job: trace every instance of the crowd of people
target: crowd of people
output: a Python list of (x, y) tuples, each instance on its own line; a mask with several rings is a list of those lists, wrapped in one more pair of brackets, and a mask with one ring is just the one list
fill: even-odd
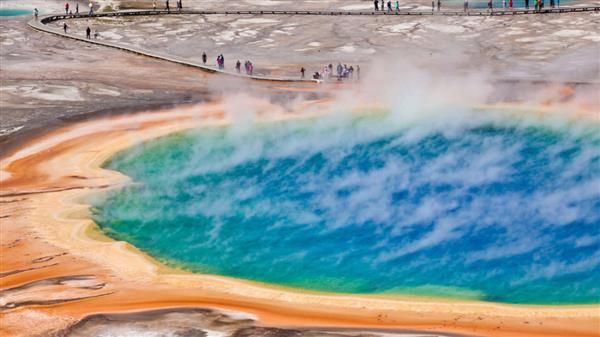
[[(384, 0), (373, 0), (374, 7), (375, 11), (386, 11), (389, 13), (396, 12), (400, 12), (400, 6), (399, 1), (395, 1), (394, 4), (389, 0), (387, 2)], [(431, 8), (432, 12), (441, 10), (442, 4), (442, 0), (432, 0), (431, 4)], [(513, 0), (502, 0), (502, 9), (513, 9)], [(541, 11), (544, 7), (544, 0), (531, 0), (535, 2), (534, 3), (536, 11)], [(560, 7), (560, 0), (550, 0), (550, 8)], [(493, 11), (494, 5), (492, 0), (487, 0), (487, 7), (488, 11)], [(464, 0), (463, 7), (463, 12), (468, 12), (469, 8), (469, 0)], [(529, 0), (525, 0), (525, 8), (529, 9)]]
[[(248, 60), (244, 62), (244, 70), (246, 74), (247, 75), (252, 76), (254, 72), (254, 66), (252, 62)], [(222, 70), (225, 69), (225, 59), (223, 54), (219, 54), (216, 59), (218, 69)], [(241, 75), (241, 70), (242, 64), (240, 60), (237, 60), (235, 67), (236, 72)], [(203, 65), (206, 65), (208, 58), (206, 52), (203, 52), (201, 56)]]
[[(249, 61), (245, 61), (244, 64), (245, 73), (250, 76), (254, 75), (253, 74), (254, 69), (254, 65)], [(239, 75), (241, 72), (241, 62), (238, 60), (236, 63), (236, 71)]]
[[(182, 0), (176, 0), (176, 5), (177, 11), (181, 12), (182, 8), (183, 10), (183, 5)], [(170, 13), (170, 4), (169, 0), (165, 0), (165, 10)], [(153, 1), (153, 10), (156, 10), (156, 1)]]
[[(345, 64), (338, 63), (338, 64), (334, 70), (333, 64), (330, 63), (322, 68), (321, 71), (317, 71), (312, 75), (313, 79), (318, 80), (329, 80), (336, 77), (339, 81), (345, 78), (354, 78), (355, 73), (356, 71), (356, 79), (360, 79), (360, 67), (358, 64), (355, 69), (353, 65), (348, 66)], [(303, 79), (305, 76), (305, 70), (303, 66), (301, 69), (301, 78)]]
[[(322, 70), (314, 73), (311, 79), (318, 80), (329, 80), (336, 79), (341, 80), (347, 78), (353, 78), (360, 79), (360, 67), (358, 64), (356, 68), (352, 65), (349, 66), (345, 64), (340, 63), (334, 68), (333, 64), (330, 63), (322, 68)], [(247, 59), (243, 64), (245, 74), (249, 76), (254, 76), (254, 64)], [(216, 59), (218, 69), (223, 70), (225, 69), (225, 59), (223, 54), (219, 54)], [(238, 59), (235, 64), (235, 70), (237, 74), (242, 74), (242, 62)], [(207, 64), (208, 57), (206, 52), (202, 52), (201, 57), (203, 66)], [(300, 73), (300, 79), (306, 79), (306, 69), (301, 66)]]
[[(73, 10), (68, 2), (66, 2), (64, 6), (65, 11), (65, 15), (79, 15), (80, 13), (79, 8), (79, 4), (77, 1), (75, 4), (75, 12), (73, 12)], [(93, 15), (94, 13), (93, 7), (94, 5), (92, 1), (90, 1), (88, 5), (89, 6), (89, 10), (88, 15)], [(36, 14), (36, 19), (37, 17), (37, 9), (35, 10)]]
[[(380, 11), (378, 10), (385, 11), (386, 9), (386, 2), (383, 0), (375, 0), (373, 1), (374, 3), (375, 11)], [(392, 5), (392, 1), (388, 0), (387, 3), (387, 10), (388, 14), (393, 12)], [(399, 1), (395, 1), (394, 7), (396, 12), (400, 12), (400, 6)]]

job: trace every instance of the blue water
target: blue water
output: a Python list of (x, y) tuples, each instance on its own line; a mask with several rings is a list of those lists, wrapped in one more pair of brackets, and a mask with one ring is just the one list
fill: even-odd
[(465, 112), (454, 116), (405, 120), (383, 115), (359, 118), (339, 117), (264, 125), (206, 128), (147, 143), (118, 155), (106, 167), (124, 172), (139, 183), (113, 192), (95, 201), (94, 218), (109, 237), (128, 241), (166, 263), (192, 271), (217, 274), (301, 288), (336, 292), (400, 294), (455, 297), (500, 302), (554, 304), (600, 303), (600, 129), (595, 122), (506, 117), (492, 112)]
[(23, 9), (5, 8), (0, 8), (0, 16), (16, 16), (25, 15), (29, 14), (33, 16), (33, 9)]

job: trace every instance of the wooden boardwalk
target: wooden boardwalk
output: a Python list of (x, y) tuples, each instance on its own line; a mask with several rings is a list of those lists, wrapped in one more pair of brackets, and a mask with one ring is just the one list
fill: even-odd
[(550, 8), (537, 11), (530, 9), (519, 8), (511, 10), (495, 10), (491, 12), (484, 10), (471, 10), (467, 12), (459, 11), (402, 11), (389, 13), (385, 11), (301, 11), (289, 10), (267, 11), (263, 10), (245, 11), (213, 11), (191, 10), (174, 11), (156, 10), (136, 10), (94, 13), (93, 15), (83, 14), (72, 15), (60, 14), (41, 15), (38, 20), (33, 19), (28, 22), (29, 26), (38, 30), (72, 39), (122, 50), (195, 68), (214, 73), (220, 73), (232, 76), (262, 81), (301, 82), (317, 82), (317, 80), (285, 77), (252, 76), (225, 71), (180, 57), (155, 51), (145, 49), (117, 42), (111, 42), (94, 39), (89, 39), (73, 34), (64, 33), (62, 29), (51, 27), (46, 24), (56, 21), (83, 18), (167, 15), (285, 15), (313, 15), (332, 16), (357, 15), (362, 16), (366, 15), (407, 16), (425, 16), (429, 15), (438, 16), (483, 16), (522, 15), (540, 15), (552, 13), (600, 12), (600, 6), (590, 6), (586, 7), (570, 7)]

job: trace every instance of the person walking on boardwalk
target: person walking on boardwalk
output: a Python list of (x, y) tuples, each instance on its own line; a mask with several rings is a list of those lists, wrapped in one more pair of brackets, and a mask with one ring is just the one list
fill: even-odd
[(388, 12), (388, 13), (392, 13), (392, 5), (391, 0), (388, 0), (387, 4)]
[(381, 11), (385, 11), (384, 0), (381, 0), (380, 3), (380, 7)]
[(202, 54), (202, 61), (204, 65), (206, 64), (207, 60), (207, 55), (204, 51)]
[(66, 23), (66, 21), (63, 25), (63, 29), (65, 34), (67, 34), (68, 26)]
[(87, 39), (91, 39), (91, 28), (88, 26), (86, 29), (86, 37)]
[(301, 79), (304, 79), (305, 77), (305, 68), (303, 67), (302, 66), (300, 70), (301, 74)]
[(89, 15), (93, 15), (94, 14), (93, 9), (93, 3), (91, 0), (89, 3), (89, 9), (90, 7), (89, 14)]
[(219, 68), (222, 69), (226, 68), (225, 67), (225, 64), (224, 57), (221, 53), (218, 57)]
[(170, 13), (170, 9), (169, 0), (166, 0), (165, 3), (165, 9), (166, 9), (168, 13)]
[(432, 14), (434, 12), (435, 8), (435, 4), (434, 0), (432, 0), (431, 4)]
[(238, 59), (235, 66), (235, 68), (237, 73), (240, 74), (241, 70), (241, 63)]
[(437, 11), (439, 12), (441, 8), (441, 0), (438, 0), (437, 3)]
[(513, 0), (509, 0), (509, 9), (512, 10), (513, 8)]
[(37, 22), (38, 18), (39, 13), (37, 8), (34, 8), (34, 17)]
[(529, 9), (529, 0), (525, 0), (525, 5), (526, 9)]
[(356, 68), (357, 80), (360, 80), (360, 67), (358, 64)]
[(153, 1), (153, 11), (156, 11), (156, 1)]
[(375, 11), (378, 11), (379, 9), (379, 5), (377, 4), (379, 4), (378, 0), (374, 0), (374, 3)]
[(79, 13), (79, 5), (80, 4), (76, 3), (75, 12), (76, 15), (80, 14)]
[(468, 12), (468, 0), (464, 0), (463, 9), (463, 10), (465, 13)]
[(396, 1), (395, 4), (395, 8), (396, 12), (399, 12), (400, 10), (399, 1)]
[(492, 13), (493, 11), (493, 5), (492, 0), (488, 0), (488, 4), (487, 2), (489, 12)]
[(68, 15), (69, 13), (69, 3), (67, 3), (69, 2), (65, 3), (65, 14)]
[(507, 7), (506, 0), (502, 0), (502, 8), (505, 9), (507, 8), (506, 5)]

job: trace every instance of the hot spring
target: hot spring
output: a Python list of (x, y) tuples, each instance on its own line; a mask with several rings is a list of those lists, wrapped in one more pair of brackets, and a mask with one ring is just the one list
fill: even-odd
[(411, 119), (397, 118), (393, 114), (339, 115), (304, 120), (223, 127), (207, 127), (149, 142), (115, 156), (105, 167), (128, 174), (137, 183), (111, 192), (94, 202), (94, 219), (105, 233), (116, 240), (126, 240), (164, 263), (194, 272), (216, 274), (310, 290), (347, 293), (433, 296), (515, 303), (548, 304), (600, 303), (600, 130), (596, 122), (518, 113), (518, 117), (492, 111), (470, 111)]

